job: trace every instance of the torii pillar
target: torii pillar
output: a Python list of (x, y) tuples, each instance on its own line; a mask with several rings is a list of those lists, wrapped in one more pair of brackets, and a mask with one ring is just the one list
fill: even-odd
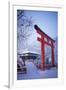
[(44, 39), (43, 35), (39, 33), (41, 36), (41, 38), (37, 37), (37, 40), (40, 41), (41, 45), (41, 56), (42, 60), (41, 64), (41, 68), (43, 71), (45, 64), (45, 46)]
[(53, 42), (51, 42), (52, 46), (52, 64), (54, 67), (54, 47)]

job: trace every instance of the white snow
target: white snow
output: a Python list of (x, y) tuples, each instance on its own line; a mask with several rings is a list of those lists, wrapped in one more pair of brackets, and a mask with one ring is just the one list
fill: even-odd
[(26, 61), (27, 73), (25, 74), (17, 74), (17, 78), (18, 80), (31, 79), (35, 79), (48, 78), (57, 78), (57, 69), (55, 68), (50, 68), (52, 69), (42, 71), (37, 69), (35, 65), (34, 66), (33, 62)]

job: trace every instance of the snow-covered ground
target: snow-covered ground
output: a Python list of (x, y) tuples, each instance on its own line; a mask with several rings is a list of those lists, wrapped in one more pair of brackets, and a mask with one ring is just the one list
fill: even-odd
[(42, 71), (37, 69), (35, 65), (31, 62), (26, 61), (27, 73), (25, 74), (17, 74), (17, 78), (18, 80), (31, 79), (35, 79), (48, 78), (57, 78), (58, 71), (57, 70), (55, 67), (48, 70), (46, 70)]
[(58, 76), (58, 72), (56, 68), (57, 67), (52, 67), (54, 68), (48, 69), (50, 70), (40, 71), (40, 78), (57, 78)]

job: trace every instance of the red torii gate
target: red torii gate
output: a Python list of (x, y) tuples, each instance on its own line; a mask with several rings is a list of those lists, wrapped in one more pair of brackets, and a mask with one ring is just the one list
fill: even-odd
[[(41, 36), (41, 38), (37, 37), (37, 40), (41, 42), (41, 59), (42, 57), (41, 69), (44, 70), (46, 66), (45, 63), (45, 44), (49, 45), (51, 47), (52, 51), (52, 65), (50, 66), (54, 66), (54, 44), (55, 40), (54, 40), (46, 34), (36, 25), (34, 25), (34, 27), (39, 35)], [(46, 37), (47, 41), (45, 39)], [(51, 43), (50, 44), (50, 42), (51, 42)]]

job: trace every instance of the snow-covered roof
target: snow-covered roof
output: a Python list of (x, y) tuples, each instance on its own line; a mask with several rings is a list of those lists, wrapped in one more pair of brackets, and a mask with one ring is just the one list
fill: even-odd
[(20, 54), (29, 53), (33, 53), (38, 54), (40, 53), (34, 51), (30, 51), (26, 50), (27, 51), (19, 52), (17, 53)]

